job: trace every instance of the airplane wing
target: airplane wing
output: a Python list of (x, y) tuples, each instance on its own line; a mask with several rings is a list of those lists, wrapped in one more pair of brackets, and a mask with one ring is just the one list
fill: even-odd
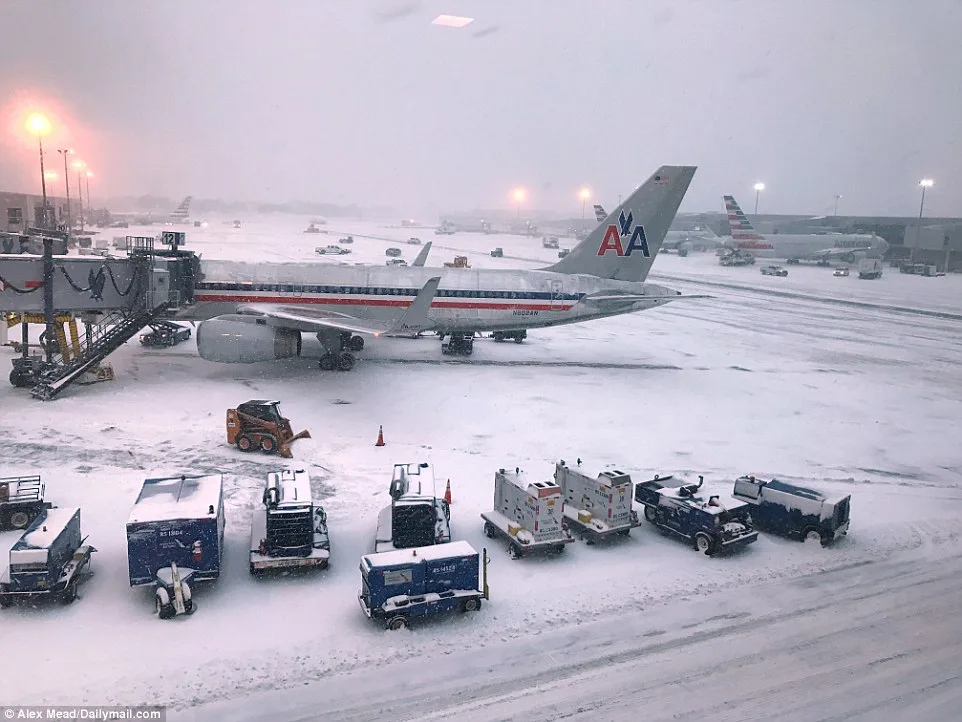
[(437, 292), (440, 276), (430, 278), (400, 318), (387, 321), (355, 318), (349, 315), (307, 308), (301, 305), (269, 304), (249, 304), (238, 306), (237, 314), (261, 316), (267, 325), (305, 332), (317, 332), (331, 328), (346, 331), (381, 336), (404, 335), (433, 329), (436, 325), (428, 316), (430, 306)]
[(427, 241), (412, 263), (412, 267), (424, 266), (432, 245), (433, 241)]

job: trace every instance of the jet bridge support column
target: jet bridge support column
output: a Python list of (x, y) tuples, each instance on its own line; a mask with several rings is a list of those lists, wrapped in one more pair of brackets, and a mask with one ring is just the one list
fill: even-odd
[[(54, 300), (53, 278), (54, 274), (53, 255), (53, 239), (44, 235), (43, 240), (43, 265), (42, 276), (43, 280), (45, 332), (44, 354), (47, 363), (52, 364), (53, 349), (52, 344), (55, 337)], [(26, 324), (24, 324), (24, 332), (26, 335)]]

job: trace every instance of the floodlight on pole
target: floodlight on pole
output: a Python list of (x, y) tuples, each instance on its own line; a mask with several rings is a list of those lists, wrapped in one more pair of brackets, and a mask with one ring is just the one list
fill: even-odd
[(89, 178), (94, 177), (94, 173), (88, 169), (84, 175), (85, 179), (86, 191), (87, 196), (88, 216), (91, 215), (91, 203), (89, 183)]
[(754, 186), (754, 190), (756, 191), (755, 206), (754, 213), (757, 217), (758, 209), (758, 205), (760, 192), (765, 189), (765, 184), (761, 182), (757, 182)]
[(834, 216), (836, 216), (837, 218), (839, 200), (843, 197), (840, 194), (836, 194), (835, 197)]
[(526, 190), (522, 187), (518, 187), (513, 190), (512, 195), (513, 199), (517, 205), (517, 216), (520, 220), (521, 205), (525, 200), (527, 196)]
[(58, 149), (58, 153), (62, 154), (64, 162), (66, 198), (67, 214), (67, 232), (69, 233), (72, 228), (72, 216), (70, 206), (69, 181), (68, 155), (73, 153), (73, 149)]
[(86, 165), (84, 161), (77, 159), (71, 164), (73, 168), (77, 170), (77, 177), (78, 197), (80, 209), (80, 221), (81, 231), (84, 231), (85, 221), (84, 213), (82, 171)]
[(919, 245), (920, 232), (923, 214), (926, 189), (932, 187), (934, 184), (934, 180), (927, 178), (923, 178), (919, 183), (919, 185), (922, 189), (920, 207), (916, 232), (916, 237), (915, 248), (917, 249)]
[(586, 202), (591, 196), (591, 190), (587, 187), (582, 187), (578, 194), (582, 201), (582, 229), (584, 229), (585, 223), (585, 214)]
[(41, 227), (46, 227), (47, 213), (46, 180), (46, 175), (44, 169), (44, 165), (42, 141), (42, 136), (50, 133), (51, 129), (51, 124), (47, 117), (37, 111), (27, 116), (26, 125), (27, 131), (34, 134), (38, 137), (43, 206), (42, 208), (43, 216)]

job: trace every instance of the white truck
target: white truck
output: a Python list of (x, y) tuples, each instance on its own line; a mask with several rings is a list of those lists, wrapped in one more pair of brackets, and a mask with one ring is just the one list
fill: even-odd
[(484, 532), (490, 538), (500, 536), (508, 541), (511, 558), (516, 559), (534, 552), (564, 552), (565, 545), (575, 540), (562, 524), (564, 501), (561, 487), (553, 481), (542, 481), (528, 482), (525, 474), (517, 466), (514, 471), (501, 469), (495, 475), (494, 510), (480, 514), (484, 522)]
[(879, 279), (882, 275), (883, 265), (880, 259), (865, 258), (859, 261), (858, 268), (858, 277), (861, 279)]
[(250, 571), (252, 575), (271, 569), (306, 568), (326, 568), (329, 564), (330, 544), (325, 510), (313, 501), (309, 476), (305, 470), (299, 469), (268, 473), (262, 496), (263, 508), (255, 510), (252, 518), (250, 548)]
[(595, 476), (584, 473), (581, 469), (581, 459), (577, 459), (577, 468), (568, 467), (563, 459), (555, 467), (555, 481), (561, 487), (564, 499), (563, 514), (563, 524), (580, 535), (589, 545), (613, 535), (627, 536), (632, 528), (640, 525), (639, 516), (632, 509), (632, 481), (630, 475), (618, 470), (605, 470)]

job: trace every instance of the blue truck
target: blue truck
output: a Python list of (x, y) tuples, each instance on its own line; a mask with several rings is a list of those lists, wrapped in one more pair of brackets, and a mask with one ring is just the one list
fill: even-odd
[(707, 500), (697, 494), (705, 479), (700, 475), (698, 485), (680, 485), (672, 476), (656, 477), (651, 480), (639, 483), (635, 487), (635, 500), (643, 504), (645, 518), (660, 529), (690, 541), (696, 550), (710, 556), (740, 548), (756, 541), (759, 535), (753, 528), (748, 505), (740, 501), (733, 501), (724, 506), (718, 496), (710, 496)]
[(77, 586), (90, 577), (90, 556), (97, 549), (85, 543), (81, 536), (80, 508), (52, 508), (42, 510), (10, 550), (8, 568), (0, 577), (0, 606), (7, 607), (16, 601), (39, 597), (58, 597), (66, 605), (77, 599)]
[(225, 520), (223, 498), (223, 479), (221, 474), (194, 476), (183, 475), (145, 480), (127, 523), (129, 586), (156, 585), (155, 608), (162, 620), (178, 613), (191, 613), (195, 610), (187, 581), (216, 580), (220, 574), (224, 543)]
[[(488, 599), (487, 568), (488, 558), (484, 548), (481, 555), (465, 540), (450, 543), (369, 554), (362, 557), (360, 566), (362, 587), (358, 594), (359, 605), (369, 618), (383, 622), (387, 629), (395, 630), (407, 627), (411, 618), (455, 611), (467, 612), (480, 610), (483, 599)], [(479, 586), (479, 570), (483, 577)]]
[(850, 495), (829, 496), (817, 490), (785, 483), (774, 478), (767, 482), (752, 475), (745, 475), (735, 480), (733, 496), (749, 505), (753, 521), (759, 529), (791, 538), (827, 544), (847, 534), (850, 523)]

